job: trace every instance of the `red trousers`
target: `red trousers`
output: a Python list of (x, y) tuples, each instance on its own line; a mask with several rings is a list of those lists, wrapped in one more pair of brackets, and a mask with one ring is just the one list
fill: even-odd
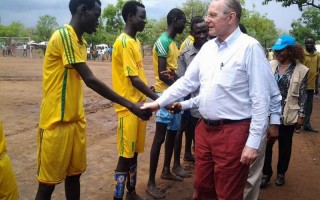
[(249, 134), (250, 120), (244, 120), (239, 122), (217, 126), (210, 126), (206, 124), (201, 120), (196, 128), (195, 137), (195, 161), (196, 159), (195, 165), (194, 200), (243, 200), (243, 193), (248, 175), (249, 169), (249, 165), (242, 165), (240, 162), (241, 155)]

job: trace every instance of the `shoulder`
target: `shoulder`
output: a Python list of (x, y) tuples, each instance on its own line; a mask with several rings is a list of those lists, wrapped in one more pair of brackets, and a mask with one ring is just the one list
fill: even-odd
[(173, 39), (169, 37), (167, 33), (163, 33), (157, 40), (156, 45), (162, 45), (160, 44), (165, 45), (170, 45), (170, 42), (171, 44), (174, 40)]
[(125, 48), (127, 46), (128, 42), (128, 36), (127, 38), (126, 34), (122, 33), (117, 37), (116, 41), (115, 39), (114, 47), (119, 46), (117, 47), (122, 46), (120, 47)]

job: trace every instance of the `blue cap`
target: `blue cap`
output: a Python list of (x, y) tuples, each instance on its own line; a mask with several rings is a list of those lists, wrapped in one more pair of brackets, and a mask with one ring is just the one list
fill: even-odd
[(287, 47), (287, 46), (291, 46), (296, 44), (295, 38), (289, 35), (283, 35), (281, 36), (276, 40), (275, 45), (271, 48), (274, 50), (281, 50)]

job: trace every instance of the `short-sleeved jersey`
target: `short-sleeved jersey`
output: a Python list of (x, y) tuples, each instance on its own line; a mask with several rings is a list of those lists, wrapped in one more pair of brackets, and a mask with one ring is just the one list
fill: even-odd
[[(112, 82), (114, 91), (118, 93), (121, 96), (127, 99), (132, 102), (144, 102), (146, 99), (146, 95), (141, 92), (131, 84), (130, 76), (137, 76), (147, 85), (146, 77), (144, 69), (142, 60), (142, 56), (141, 45), (139, 40), (132, 37), (125, 33), (121, 33), (118, 37), (115, 42), (113, 47), (112, 58)], [(116, 112), (124, 111), (128, 110), (126, 107), (116, 104), (115, 107)]]
[(315, 89), (315, 85), (316, 81), (317, 71), (319, 70), (320, 66), (320, 58), (318, 52), (313, 52), (313, 54), (310, 54), (308, 51), (304, 50), (305, 55), (305, 59), (303, 64), (307, 67), (309, 68), (308, 75), (308, 82), (307, 89), (309, 90), (313, 90)]
[(1, 158), (2, 154), (6, 152), (6, 143), (3, 130), (1, 118), (0, 121), (0, 156)]
[(158, 72), (158, 57), (166, 58), (167, 60), (166, 70), (172, 69), (176, 71), (177, 70), (178, 62), (179, 51), (177, 47), (177, 45), (174, 39), (172, 38), (165, 32), (159, 37), (154, 45), (153, 50), (153, 58), (154, 72), (156, 81), (155, 84), (155, 88), (156, 92), (162, 92), (169, 87), (168, 86), (168, 85), (161, 80), (160, 80)]
[(193, 44), (194, 42), (194, 37), (190, 35), (183, 41), (183, 43), (181, 45), (179, 51), (180, 49), (180, 53), (181, 52), (187, 47)]
[(43, 67), (43, 97), (40, 112), (40, 128), (44, 129), (49, 128), (56, 123), (77, 121), (85, 117), (84, 113), (82, 91), (82, 81), (80, 76), (72, 65), (73, 64), (86, 62), (87, 57), (86, 48), (86, 41), (82, 38), (79, 40), (73, 28), (69, 25), (65, 25), (65, 26), (55, 31), (48, 43), (45, 55)]

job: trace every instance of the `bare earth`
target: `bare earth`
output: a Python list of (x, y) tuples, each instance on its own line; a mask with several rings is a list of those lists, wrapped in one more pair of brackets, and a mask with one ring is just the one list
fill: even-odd
[[(11, 157), (18, 183), (21, 200), (30, 200), (34, 198), (37, 189), (36, 170), (36, 140), (39, 117), (39, 110), (42, 93), (42, 59), (38, 58), (6, 57), (0, 57), (0, 115), (2, 119), (6, 136), (8, 153)], [(88, 127), (87, 132), (87, 151), (88, 165), (86, 173), (81, 176), (81, 198), (87, 200), (105, 200), (112, 199), (113, 193), (113, 175), (117, 160), (116, 139), (116, 132), (117, 120), (112, 103), (96, 94), (84, 85), (84, 102)], [(286, 183), (282, 188), (274, 185), (275, 177), (272, 177), (269, 187), (261, 191), (260, 200), (315, 200), (320, 199), (320, 134), (304, 133), (295, 134), (291, 163), (286, 178)], [(193, 178), (186, 179), (182, 182), (167, 181), (159, 178), (163, 163), (163, 148), (162, 150), (157, 175), (157, 183), (166, 194), (166, 199), (175, 200), (192, 199), (193, 187)], [(139, 172), (137, 191), (140, 194), (152, 199), (145, 191), (148, 175), (150, 150), (155, 129), (155, 122), (152, 118), (148, 123), (145, 150), (139, 157), (138, 174)], [(109, 61), (101, 62), (87, 61), (96, 76), (111, 86), (111, 65)], [(314, 127), (320, 130), (320, 97), (315, 98), (312, 122)], [(154, 84), (152, 58), (148, 55), (144, 60), (149, 85)], [(64, 188), (61, 184), (56, 187), (52, 200), (64, 199)], [(187, 163), (183, 165), (192, 172), (193, 165)], [(273, 150), (277, 152), (277, 144)]]

